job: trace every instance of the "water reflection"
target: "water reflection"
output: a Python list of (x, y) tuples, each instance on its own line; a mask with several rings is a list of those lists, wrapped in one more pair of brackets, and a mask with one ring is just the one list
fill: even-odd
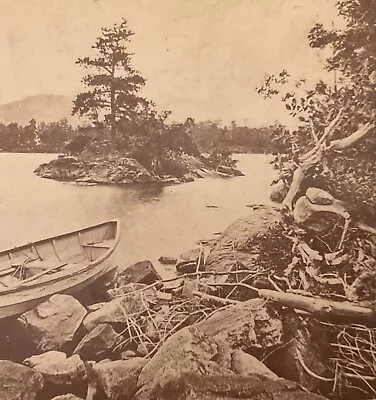
[[(120, 218), (122, 225), (122, 234), (119, 249), (121, 263), (127, 264), (143, 259), (150, 259), (155, 263), (160, 255), (176, 255), (195, 246), (196, 241), (209, 237), (215, 232), (222, 230), (235, 219), (249, 214), (250, 210), (246, 205), (267, 203), (270, 190), (269, 184), (276, 174), (269, 165), (267, 156), (257, 155), (239, 155), (239, 166), (247, 175), (243, 177), (229, 179), (207, 178), (184, 184), (169, 186), (158, 184), (152, 184), (125, 186), (82, 186), (41, 179), (33, 174), (34, 169), (42, 162), (47, 162), (55, 156), (43, 154), (7, 154), (1, 153), (0, 158), (0, 248), (10, 247), (109, 219)], [(214, 205), (219, 208), (208, 208), (207, 205)]]

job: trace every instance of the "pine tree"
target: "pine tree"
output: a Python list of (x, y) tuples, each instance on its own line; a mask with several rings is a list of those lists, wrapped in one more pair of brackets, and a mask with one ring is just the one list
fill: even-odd
[(110, 126), (112, 143), (114, 144), (118, 133), (118, 121), (123, 120), (132, 120), (142, 108), (146, 107), (148, 102), (138, 94), (145, 83), (145, 79), (132, 67), (131, 62), (132, 53), (128, 52), (128, 45), (134, 33), (128, 29), (127, 22), (124, 18), (120, 25), (115, 24), (112, 28), (102, 28), (102, 35), (96, 39), (96, 43), (92, 47), (96, 52), (96, 57), (79, 58), (75, 63), (93, 72), (83, 78), (87, 91), (79, 94), (74, 102), (72, 114), (89, 117), (95, 125), (105, 124)]

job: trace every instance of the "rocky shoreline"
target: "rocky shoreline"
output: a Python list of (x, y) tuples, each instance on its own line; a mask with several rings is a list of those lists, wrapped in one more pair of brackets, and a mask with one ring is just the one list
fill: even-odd
[[(249, 216), (235, 222), (222, 233), (206, 255), (203, 246), (178, 257), (160, 257), (165, 264), (175, 264), (176, 277), (162, 280), (150, 261), (143, 261), (131, 266), (119, 267), (115, 278), (111, 283), (93, 285), (90, 289), (73, 296), (58, 294), (17, 318), (1, 321), (2, 343), (0, 350), (0, 398), (12, 400), (137, 400), (158, 399), (205, 400), (266, 399), (303, 400), (307, 399), (342, 398), (333, 396), (337, 377), (333, 371), (332, 359), (342, 353), (335, 353), (339, 333), (351, 328), (343, 313), (333, 318), (318, 311), (312, 319), (311, 311), (301, 313), (302, 290), (294, 289), (294, 278), (303, 276), (297, 263), (291, 267), (291, 238), (286, 238), (288, 229), (278, 208), (255, 205)], [(313, 294), (316, 290), (324, 294), (331, 282), (315, 282), (315, 277), (307, 277)], [(344, 386), (340, 388), (351, 398), (360, 392)], [(289, 303), (282, 295), (290, 290), (293, 301)], [(364, 328), (364, 334), (376, 335), (375, 329)], [(337, 282), (328, 294), (328, 298), (338, 290)], [(348, 330), (346, 340), (350, 340), (352, 331)], [(309, 307), (305, 310), (310, 310), (312, 299), (308, 297)], [(362, 357), (370, 357), (366, 351)]]
[(33, 173), (43, 178), (74, 182), (78, 184), (115, 184), (122, 185), (126, 184), (153, 183), (159, 182), (168, 184), (194, 181), (196, 179), (211, 175), (215, 175), (227, 177), (238, 176), (244, 175), (239, 170), (233, 167), (220, 164), (214, 167), (209, 166), (193, 156), (182, 155), (177, 159), (173, 159), (177, 166), (174, 173), (164, 173), (156, 174), (148, 170), (135, 159), (118, 155), (103, 157), (77, 157), (61, 155), (56, 159), (39, 166)]

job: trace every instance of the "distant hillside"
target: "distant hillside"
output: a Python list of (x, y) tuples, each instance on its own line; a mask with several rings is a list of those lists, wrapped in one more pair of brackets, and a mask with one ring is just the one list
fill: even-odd
[(72, 104), (73, 98), (64, 96), (43, 94), (23, 98), (22, 100), (0, 105), (0, 123), (7, 124), (15, 122), (21, 125), (25, 125), (33, 118), (38, 122), (54, 122), (66, 118), (73, 125), (77, 125), (78, 119), (71, 116)]

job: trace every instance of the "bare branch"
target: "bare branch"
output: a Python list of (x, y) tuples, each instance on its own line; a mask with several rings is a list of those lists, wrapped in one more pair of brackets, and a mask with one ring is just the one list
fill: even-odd
[(319, 141), (318, 136), (316, 135), (314, 127), (313, 121), (310, 117), (310, 119), (309, 123), (310, 121), (311, 134), (313, 139), (316, 145), (317, 143), (318, 145)]
[(361, 139), (373, 129), (375, 128), (375, 124), (368, 123), (360, 126), (357, 131), (356, 131), (350, 135), (342, 139), (334, 140), (329, 144), (328, 150), (340, 150), (351, 146)]
[(332, 136), (339, 122), (344, 109), (342, 106), (337, 115), (330, 123), (325, 129), (324, 134), (320, 140), (321, 144), (324, 140), (330, 139)]

